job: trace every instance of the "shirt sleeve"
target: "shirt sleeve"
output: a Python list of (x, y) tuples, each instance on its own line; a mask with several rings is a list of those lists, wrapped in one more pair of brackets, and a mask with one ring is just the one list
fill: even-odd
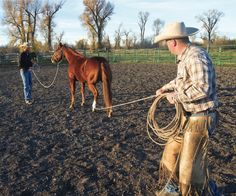
[(21, 68), (22, 68), (22, 52), (19, 56), (18, 61), (18, 67)]
[(210, 69), (211, 69), (212, 66), (211, 61), (207, 56), (203, 56), (200, 54), (191, 58), (189, 61), (188, 71), (189, 73), (191, 83), (186, 86), (185, 89), (177, 94), (177, 99), (181, 102), (190, 102), (197, 101), (201, 99), (208, 97), (210, 86), (208, 85), (212, 83), (210, 74), (212, 73)]
[(176, 79), (173, 80), (163, 86), (162, 89), (165, 91), (174, 91), (176, 84)]

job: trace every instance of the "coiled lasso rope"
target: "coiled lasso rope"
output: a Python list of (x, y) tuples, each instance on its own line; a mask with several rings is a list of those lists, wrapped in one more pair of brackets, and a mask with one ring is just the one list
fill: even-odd
[[(156, 121), (155, 118), (155, 112), (160, 101), (165, 98), (167, 94), (161, 94), (160, 96), (156, 97), (148, 112), (147, 119), (147, 132), (150, 139), (155, 143), (162, 146), (166, 144), (169, 138), (173, 138), (179, 134), (181, 130), (183, 114), (184, 111), (181, 105), (177, 103), (175, 103), (175, 106), (176, 112), (175, 116), (169, 124), (164, 127), (160, 128), (160, 127)], [(149, 131), (149, 127), (158, 138), (158, 141), (154, 140), (151, 135)]]
[(56, 72), (53, 80), (50, 85), (47, 85), (47, 86), (42, 83), (39, 79), (33, 69), (32, 71), (33, 73), (39, 83), (45, 88), (50, 88), (54, 83), (57, 77), (60, 63), (62, 61), (58, 62)]
[[(166, 98), (167, 94), (163, 94), (157, 97), (155, 96), (157, 95), (152, 95), (148, 97), (143, 98), (128, 102), (111, 106), (112, 107), (107, 107), (95, 108), (95, 110), (105, 110), (109, 108), (113, 108), (122, 106), (135, 103), (141, 101), (154, 98), (156, 97), (148, 112), (147, 119), (147, 132), (150, 139), (155, 143), (162, 146), (162, 145), (166, 145), (167, 142), (170, 137), (174, 137), (178, 135), (180, 132), (182, 128), (182, 119), (184, 115), (183, 114), (184, 111), (181, 105), (177, 103), (175, 104), (176, 112), (175, 116), (170, 123), (166, 126), (162, 128), (161, 129), (155, 119), (155, 113), (157, 106), (162, 99)], [(159, 142), (153, 139), (149, 131), (150, 127), (153, 132), (162, 142)]]

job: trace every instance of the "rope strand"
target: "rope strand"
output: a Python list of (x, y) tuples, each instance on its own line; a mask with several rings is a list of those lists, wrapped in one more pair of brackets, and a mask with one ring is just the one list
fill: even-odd
[(34, 71), (33, 69), (32, 71), (37, 80), (40, 84), (42, 86), (45, 88), (50, 88), (54, 83), (57, 77), (60, 63), (60, 61), (57, 65), (57, 69), (53, 80), (50, 85), (47, 86), (42, 83), (39, 79)]
[(124, 103), (115, 105), (114, 106), (106, 107), (95, 108), (95, 110), (108, 110), (106, 109), (118, 107), (126, 105), (131, 104), (145, 100), (154, 98), (155, 96), (156, 95), (151, 95), (151, 96), (139, 99)]

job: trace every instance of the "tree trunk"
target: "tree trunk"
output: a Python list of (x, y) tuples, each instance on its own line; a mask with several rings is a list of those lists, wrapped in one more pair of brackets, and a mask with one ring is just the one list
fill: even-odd
[(101, 29), (98, 29), (98, 49), (101, 49), (103, 47), (102, 44), (102, 33)]
[(208, 38), (207, 51), (209, 54), (211, 43), (211, 35), (209, 31), (208, 34)]
[(49, 51), (52, 50), (52, 37), (51, 33), (52, 29), (51, 24), (51, 18), (49, 18), (48, 21), (48, 49)]

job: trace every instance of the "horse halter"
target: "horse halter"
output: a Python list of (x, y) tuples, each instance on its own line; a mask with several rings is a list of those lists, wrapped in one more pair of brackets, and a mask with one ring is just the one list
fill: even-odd
[[(62, 60), (64, 55), (63, 54), (63, 47), (64, 47), (63, 45), (60, 49), (55, 51), (51, 58), (52, 63), (60, 63)], [(58, 54), (60, 51), (60, 55)]]

